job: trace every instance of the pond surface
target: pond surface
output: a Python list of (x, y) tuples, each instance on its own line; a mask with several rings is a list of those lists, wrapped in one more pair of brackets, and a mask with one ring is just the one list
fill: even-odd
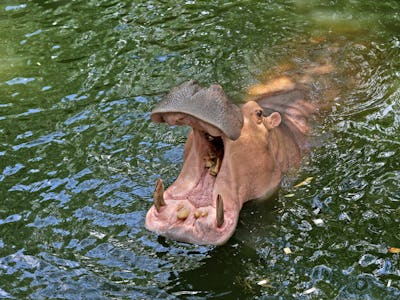
[[(23, 299), (385, 299), (400, 299), (400, 254), (387, 251), (391, 247), (400, 247), (400, 4), (397, 0), (385, 1), (311, 1), (94, 1), (11, 1), (7, 0), (0, 3), (0, 191), (0, 298)], [(250, 203), (243, 208), (236, 233), (226, 245), (219, 247), (202, 247), (166, 240), (144, 229), (145, 213), (152, 203), (151, 196), (157, 178), (161, 177), (170, 185), (179, 173), (187, 128), (170, 128), (149, 122), (150, 110), (172, 86), (194, 77), (205, 85), (216, 82), (221, 84), (234, 101), (241, 102), (249, 85), (262, 81), (281, 66), (293, 65), (299, 72), (313, 62), (322, 59), (330, 61), (336, 68), (326, 81), (328, 107), (315, 130), (319, 143), (293, 178), (267, 203)], [(311, 176), (311, 183), (298, 187), (294, 185)]]

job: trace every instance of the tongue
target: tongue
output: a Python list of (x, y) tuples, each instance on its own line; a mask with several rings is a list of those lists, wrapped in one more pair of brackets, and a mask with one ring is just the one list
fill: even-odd
[(233, 140), (237, 139), (240, 135), (243, 124), (243, 118), (239, 107), (232, 103), (219, 85), (212, 85), (208, 88), (201, 88), (197, 81), (190, 80), (172, 89), (168, 95), (154, 108), (151, 115), (151, 119), (156, 123), (166, 122), (171, 125), (188, 125), (194, 127), (199, 127), (214, 136), (221, 135), (221, 132), (229, 138)]

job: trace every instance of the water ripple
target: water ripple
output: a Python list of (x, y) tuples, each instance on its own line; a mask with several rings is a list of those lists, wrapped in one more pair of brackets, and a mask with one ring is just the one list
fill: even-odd
[(62, 221), (53, 216), (49, 216), (44, 218), (37, 216), (36, 217), (33, 223), (30, 223), (26, 225), (29, 227), (44, 228), (49, 226), (53, 227), (61, 222)]
[(85, 206), (84, 208), (78, 209), (74, 212), (74, 217), (81, 221), (86, 220), (92, 220), (94, 225), (98, 225), (102, 227), (106, 227), (118, 225), (127, 225), (132, 228), (136, 228), (138, 224), (142, 224), (144, 220), (143, 219), (143, 212), (138, 211), (134, 212), (116, 215), (117, 214), (103, 212), (99, 210), (93, 208), (89, 206)]
[(16, 145), (12, 146), (13, 151), (17, 151), (24, 148), (31, 148), (46, 144), (55, 143), (64, 143), (64, 142), (61, 138), (65, 136), (65, 133), (61, 132), (52, 132), (52, 133), (40, 137), (34, 140)]
[(25, 85), (29, 83), (30, 82), (35, 81), (35, 78), (31, 77), (32, 78), (17, 77), (5, 82), (10, 86), (15, 85), (21, 84)]
[[(2, 5), (0, 11), (0, 30), (2, 34), (0, 83), (3, 92), (0, 117), (0, 190), (3, 196), (0, 206), (0, 283), (0, 298), (67, 299), (131, 299), (294, 298), (374, 298), (399, 299), (399, 255), (387, 252), (388, 247), (399, 247), (400, 181), (398, 154), (400, 120), (397, 21), (393, 12), (398, 5), (397, 1), (333, 3), (264, 1), (170, 2), (79, 1), (36, 1), (18, 5)], [(221, 247), (203, 247), (170, 241), (144, 230), (145, 214), (151, 203), (154, 182), (161, 176), (169, 185), (180, 172), (187, 128), (171, 128), (150, 123), (150, 110), (173, 85), (194, 77), (206, 84), (219, 82), (235, 101), (239, 101), (250, 83), (264, 79), (280, 68), (305, 67), (319, 59), (331, 61), (337, 68), (315, 87), (333, 81), (331, 93), (324, 100), (334, 103), (335, 111), (325, 116), (315, 133), (326, 136), (299, 172), (298, 178), (314, 177), (308, 186), (294, 188), (288, 183), (269, 204), (248, 205), (242, 210), (237, 231), (228, 244)], [(366, 30), (362, 28), (367, 19), (377, 25)]]
[(22, 9), (26, 8), (27, 4), (22, 4), (18, 5), (7, 5), (5, 8), (6, 11), (13, 11)]
[(18, 214), (13, 214), (15, 215), (11, 215), (6, 218), (7, 219), (1, 220), (0, 218), (0, 225), (7, 224), (5, 223), (17, 222), (21, 220), (22, 218), (22, 216)]

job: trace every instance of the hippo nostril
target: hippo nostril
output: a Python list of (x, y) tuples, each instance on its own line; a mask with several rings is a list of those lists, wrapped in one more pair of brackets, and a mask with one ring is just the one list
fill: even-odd
[(154, 205), (158, 213), (159, 212), (161, 207), (166, 205), (163, 195), (164, 193), (164, 186), (163, 182), (161, 178), (160, 177), (157, 181), (156, 186), (154, 191), (153, 196)]

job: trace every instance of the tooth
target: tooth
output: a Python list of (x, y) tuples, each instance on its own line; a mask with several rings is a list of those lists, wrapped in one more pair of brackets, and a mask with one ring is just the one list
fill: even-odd
[(177, 218), (180, 220), (184, 220), (189, 216), (190, 212), (190, 208), (186, 207), (185, 207), (181, 209), (180, 209), (177, 214)]
[(160, 177), (157, 181), (155, 189), (153, 195), (154, 205), (158, 213), (159, 212), (161, 207), (166, 205), (166, 204), (163, 197), (164, 190), (164, 186), (163, 182), (161, 178)]
[(210, 157), (209, 155), (208, 155), (204, 157), (205, 165), (206, 168), (208, 168), (212, 167), (215, 163)]
[(196, 220), (197, 219), (201, 217), (205, 217), (209, 214), (208, 213), (207, 211), (202, 211), (198, 210), (194, 212), (194, 216)]
[(224, 221), (224, 212), (223, 201), (222, 196), (218, 194), (217, 198), (216, 207), (216, 211), (217, 227), (221, 227), (223, 225)]
[(215, 164), (214, 165), (210, 167), (209, 171), (210, 175), (215, 176), (218, 174), (221, 164), (221, 161), (219, 157), (217, 157), (215, 161)]

